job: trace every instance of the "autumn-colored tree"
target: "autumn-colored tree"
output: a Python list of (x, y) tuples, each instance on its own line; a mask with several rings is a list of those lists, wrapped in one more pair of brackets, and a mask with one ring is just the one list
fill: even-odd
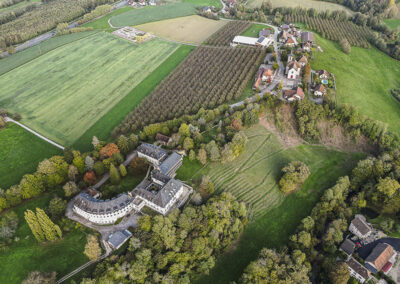
[(91, 184), (91, 185), (95, 183), (97, 179), (96, 175), (94, 171), (90, 171), (90, 172), (85, 173), (84, 177), (84, 181), (89, 184)]
[(120, 153), (120, 151), (117, 145), (113, 143), (109, 143), (100, 150), (100, 155), (103, 159), (105, 158), (109, 158), (113, 156), (113, 154), (118, 153)]
[(197, 158), (204, 166), (207, 162), (207, 151), (206, 153), (205, 149), (200, 149), (197, 156)]
[(139, 176), (143, 175), (147, 172), (148, 166), (148, 164), (146, 160), (142, 158), (136, 157), (129, 163), (128, 169), (131, 175), (134, 176)]

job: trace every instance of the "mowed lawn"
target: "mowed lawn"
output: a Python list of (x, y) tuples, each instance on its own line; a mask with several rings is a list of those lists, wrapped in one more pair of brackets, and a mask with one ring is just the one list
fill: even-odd
[(395, 18), (397, 19), (388, 19), (384, 20), (385, 24), (391, 28), (393, 30), (398, 30), (400, 33), (400, 18)]
[[(307, 216), (324, 191), (333, 185), (338, 177), (348, 174), (358, 161), (366, 155), (359, 153), (344, 153), (321, 146), (300, 145), (296, 147), (287, 149), (282, 148), (275, 136), (259, 125), (245, 131), (249, 139), (246, 152), (233, 162), (226, 164), (211, 164), (207, 169), (199, 172), (198, 176), (204, 173), (208, 173), (214, 182), (218, 191), (229, 191), (240, 200), (246, 202), (250, 211), (250, 221), (234, 250), (219, 258), (215, 267), (208, 276), (201, 278), (197, 283), (228, 283), (238, 280), (244, 269), (252, 260), (256, 259), (260, 250), (264, 247), (279, 248), (287, 244), (289, 238), (303, 218)], [(281, 168), (292, 160), (300, 160), (307, 164), (312, 173), (299, 190), (289, 195), (285, 195), (280, 192), (277, 183), (279, 181)]]
[(154, 88), (171, 72), (177, 67), (180, 63), (195, 47), (186, 45), (182, 45), (172, 54), (145, 79), (141, 82), (127, 95), (121, 100), (108, 112), (84, 133), (73, 145), (73, 147), (82, 151), (86, 151), (90, 150), (92, 146), (91, 143), (93, 136), (97, 136), (100, 140), (107, 141), (110, 139), (110, 135), (113, 128), (120, 124), (124, 119)]
[(110, 22), (113, 26), (117, 27), (132, 26), (157, 21), (196, 14), (196, 5), (189, 3), (174, 3), (170, 4), (157, 6), (149, 6), (142, 8), (129, 11), (111, 18)]
[(338, 101), (340, 105), (344, 103), (356, 107), (360, 113), (374, 119), (388, 124), (390, 130), (400, 135), (400, 103), (390, 93), (391, 88), (398, 88), (400, 84), (400, 62), (392, 58), (373, 47), (368, 49), (352, 47), (350, 55), (343, 53), (337, 43), (322, 38), (315, 33), (317, 43), (321, 46), (324, 52), (313, 52), (314, 59), (311, 64), (313, 69), (324, 69), (335, 74), (336, 80)]
[(271, 32), (272, 35), (274, 33), (274, 29), (268, 26), (261, 24), (254, 24), (251, 26), (245, 31), (241, 34), (242, 36), (255, 37), (259, 37), (259, 32), (264, 29), (269, 29)]
[(33, 172), (36, 170), (38, 163), (45, 159), (57, 154), (62, 154), (61, 150), (42, 140), (15, 124), (9, 123), (7, 127), (0, 130), (0, 188), (7, 189), (12, 185), (19, 183), (20, 180), (24, 174)]
[(126, 6), (115, 10), (108, 14), (100, 18), (90, 22), (83, 24), (82, 27), (92, 27), (92, 28), (97, 30), (114, 31), (115, 29), (110, 27), (108, 20), (113, 17), (124, 13), (129, 11), (133, 9), (134, 8), (130, 6)]
[(84, 247), (86, 243), (86, 233), (82, 228), (74, 229), (69, 232), (63, 232), (63, 237), (61, 240), (39, 244), (34, 237), (24, 218), (24, 213), (27, 209), (34, 210), (38, 207), (44, 209), (48, 206), (49, 201), (53, 198), (53, 193), (48, 193), (38, 198), (30, 200), (12, 210), (18, 215), (19, 223), (15, 236), (20, 240), (12, 242), (8, 249), (0, 252), (0, 283), (17, 284), (27, 277), (30, 271), (57, 272), (57, 279), (62, 277), (89, 260), (84, 254)]
[[(282, 7), (297, 7), (306, 8), (308, 9), (313, 8), (317, 10), (318, 11), (323, 11), (330, 10), (328, 11), (342, 10), (346, 11), (349, 15), (354, 13), (349, 9), (341, 5), (334, 3), (327, 2), (315, 0), (271, 0), (271, 1), (273, 8)], [(262, 0), (249, 0), (247, 6), (252, 7), (250, 8), (260, 7), (264, 1)]]
[(154, 34), (163, 38), (180, 42), (186, 43), (199, 44), (201, 43), (215, 32), (227, 23), (227, 21), (220, 21), (209, 19), (195, 15), (191, 15), (193, 16), (182, 17), (149, 23), (141, 25), (136, 26), (138, 29)]
[(165, 60), (179, 45), (158, 39), (151, 40), (139, 45), (135, 45), (130, 42), (105, 32), (101, 32), (91, 36), (53, 50), (40, 57), (35, 59), (20, 67), (0, 76), (0, 105), (11, 111), (21, 113), (23, 122), (43, 135), (65, 145), (70, 145), (82, 135), (99, 119), (103, 116)]

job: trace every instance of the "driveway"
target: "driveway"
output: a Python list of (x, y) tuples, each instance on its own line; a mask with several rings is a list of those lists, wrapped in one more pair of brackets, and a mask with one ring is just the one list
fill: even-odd
[(383, 238), (368, 244), (358, 249), (357, 252), (360, 257), (364, 259), (366, 259), (373, 249), (378, 243), (386, 243), (392, 246), (396, 251), (400, 251), (400, 239), (396, 238)]

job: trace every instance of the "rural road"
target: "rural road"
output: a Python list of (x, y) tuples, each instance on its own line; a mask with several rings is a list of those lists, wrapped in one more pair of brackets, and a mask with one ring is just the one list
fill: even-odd
[(49, 139), (45, 137), (33, 130), (19, 122), (12, 119), (8, 117), (5, 117), (5, 121), (7, 122), (11, 122), (18, 125), (26, 130), (30, 132), (41, 139), (49, 143), (62, 150), (64, 150), (64, 147)]

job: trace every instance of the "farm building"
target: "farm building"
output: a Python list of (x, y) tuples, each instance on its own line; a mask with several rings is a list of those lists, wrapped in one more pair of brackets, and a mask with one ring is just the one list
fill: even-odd
[(392, 247), (392, 246), (386, 243), (378, 243), (369, 255), (365, 260), (365, 265), (371, 272), (376, 273), (380, 271), (381, 271), (384, 267), (387, 273), (390, 270), (392, 262), (389, 261), (395, 256), (395, 252)]
[(301, 39), (303, 44), (310, 43), (310, 44), (314, 44), (314, 34), (311, 32), (302, 32), (301, 35)]
[(365, 267), (352, 257), (346, 262), (347, 265), (351, 276), (357, 279), (358, 282), (363, 283), (370, 278), (370, 273)]
[(256, 46), (267, 47), (271, 44), (273, 40), (270, 38), (262, 37), (256, 38), (244, 36), (235, 36), (235, 37), (233, 40), (233, 44), (245, 45), (252, 46)]

